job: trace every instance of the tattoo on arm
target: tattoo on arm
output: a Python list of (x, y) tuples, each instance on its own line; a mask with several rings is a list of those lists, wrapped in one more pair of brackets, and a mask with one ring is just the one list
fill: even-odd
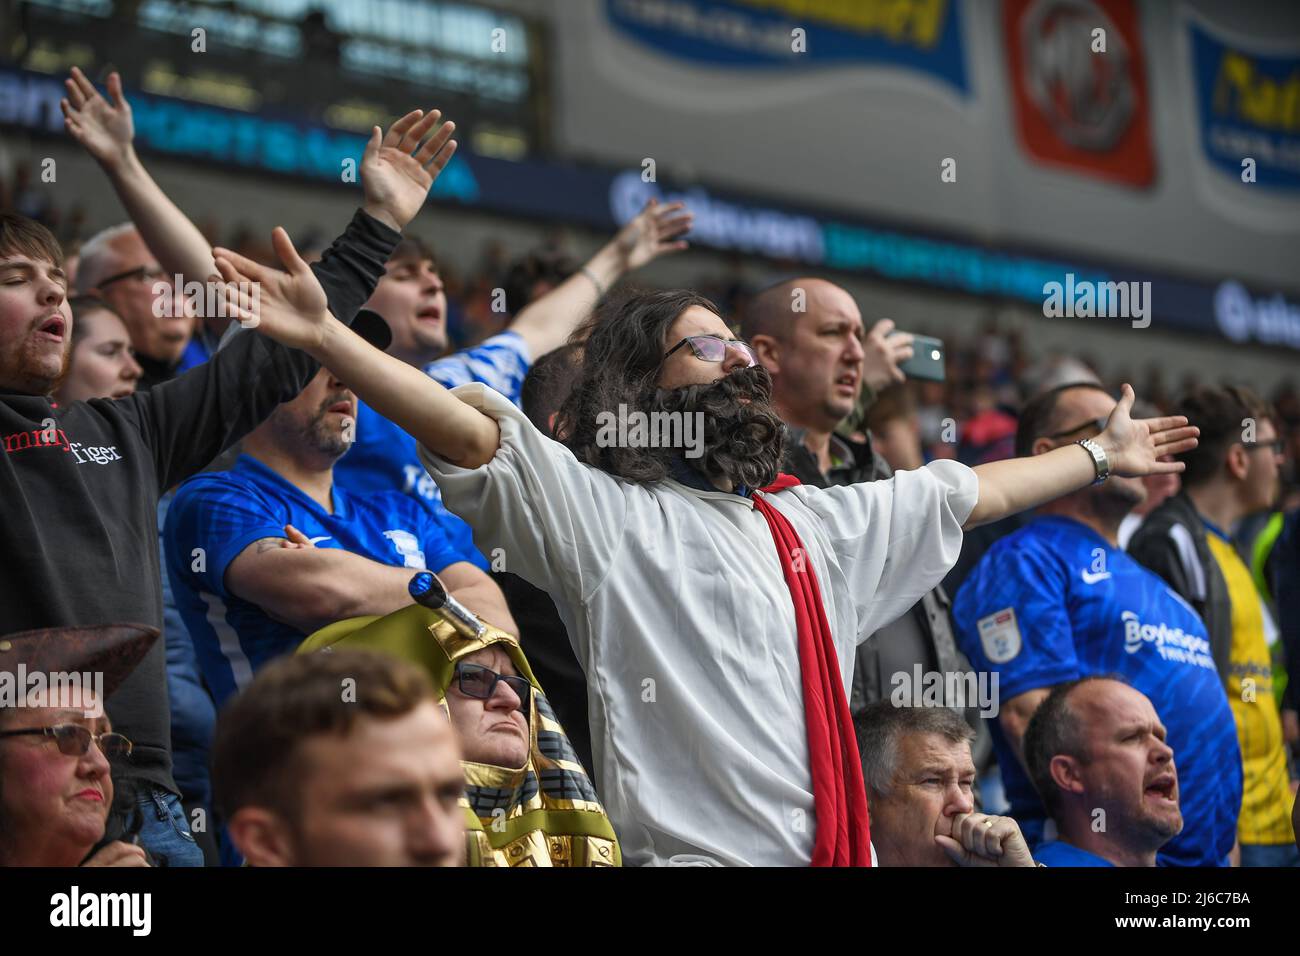
[(287, 539), (283, 538), (268, 537), (259, 540), (255, 542), (255, 553), (260, 554), (267, 551), (281, 548)]

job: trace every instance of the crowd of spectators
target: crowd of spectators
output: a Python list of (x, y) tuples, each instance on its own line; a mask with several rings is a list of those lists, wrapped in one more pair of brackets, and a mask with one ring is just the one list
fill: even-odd
[[(864, 305), (828, 278), (790, 276), (759, 286), (712, 276), (687, 291), (614, 291), (627, 275), (687, 245), (690, 209), (651, 203), (584, 263), (559, 235), (515, 262), (493, 243), (463, 275), (405, 230), (455, 146), (438, 112), (413, 112), (373, 138), (362, 163), (364, 204), (339, 237), (231, 234), (191, 222), (156, 185), (133, 149), (129, 106), (114, 75), (105, 96), (74, 69), (64, 107), (69, 134), (99, 163), (129, 219), (89, 236), (82, 207), (57, 208), (22, 163), (0, 173), (0, 382), (4, 395), (5, 619), (0, 620), (0, 671), (101, 673), (96, 689), (0, 708), (0, 863), (7, 865), (568, 865), (770, 863), (998, 866), (1300, 865), (1293, 819), (1300, 718), (1300, 397), (1289, 383), (1269, 398), (1189, 372), (1175, 387), (1160, 367), (1096, 371), (1092, 355), (1033, 354), (1025, 331), (996, 325), (947, 340), (946, 380), (907, 379), (914, 332), (863, 316)], [(632, 408), (705, 422), (668, 449), (609, 443), (596, 422)], [(223, 310), (197, 307), (166, 282), (171, 275), (220, 284)]]

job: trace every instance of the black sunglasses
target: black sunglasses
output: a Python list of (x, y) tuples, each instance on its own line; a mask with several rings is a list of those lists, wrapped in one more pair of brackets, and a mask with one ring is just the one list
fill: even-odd
[(1274, 455), (1284, 455), (1286, 446), (1283, 438), (1277, 438), (1267, 442), (1240, 442), (1247, 450), (1252, 452), (1264, 448), (1271, 449)]
[(712, 362), (721, 361), (725, 358), (727, 347), (735, 348), (747, 357), (749, 368), (757, 364), (757, 358), (751, 346), (742, 340), (728, 340), (716, 335), (695, 335), (685, 337), (664, 355), (665, 359), (688, 344), (694, 355), (701, 360)]
[(97, 284), (97, 288), (101, 290), (112, 284), (128, 279), (144, 280), (162, 278), (166, 272), (160, 267), (142, 266), (119, 273), (102, 280)]
[(62, 754), (77, 757), (86, 755), (92, 741), (96, 743), (105, 756), (111, 759), (129, 757), (133, 749), (133, 743), (123, 735), (111, 732), (98, 734), (92, 734), (88, 728), (78, 724), (62, 724), (53, 726), (0, 732), (0, 737), (10, 737), (28, 735), (42, 735), (54, 738)]
[(1104, 432), (1108, 418), (1097, 418), (1099, 419), (1090, 420), (1074, 427), (1045, 437), (1054, 440), (1061, 439), (1077, 433), (1086, 428), (1095, 428), (1098, 433)]
[(520, 700), (522, 710), (527, 709), (531, 687), (529, 681), (523, 677), (500, 674), (483, 665), (470, 662), (458, 662), (454, 668), (460, 691), (468, 697), (487, 700), (493, 696), (498, 682), (504, 683), (513, 690)]

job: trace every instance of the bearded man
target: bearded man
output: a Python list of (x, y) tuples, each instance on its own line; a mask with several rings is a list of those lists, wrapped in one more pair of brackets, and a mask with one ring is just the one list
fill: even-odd
[[(1133, 422), (1129, 387), (1098, 439), (1026, 459), (990, 463), (977, 470), (946, 460), (881, 481), (823, 489), (776, 481), (785, 432), (770, 402), (770, 379), (706, 299), (682, 290), (641, 294), (605, 306), (587, 330), (578, 385), (561, 410), (563, 445), (543, 436), (517, 407), (478, 383), (447, 391), (416, 370), (380, 353), (331, 317), (324, 297), (282, 228), (272, 239), (287, 274), (216, 249), (217, 264), (226, 281), (261, 281), (258, 333), (302, 348), (343, 377), (362, 399), (414, 435), (449, 508), (470, 522), (479, 548), (502, 547), (508, 568), (552, 594), (588, 678), (593, 749), (604, 800), (628, 864), (869, 865), (870, 849), (865, 792), (846, 696), (857, 643), (911, 607), (956, 562), (964, 528), (1042, 503), (1110, 473), (1137, 475), (1181, 468), (1158, 457), (1194, 446), (1196, 430), (1177, 417)], [(599, 426), (621, 408), (703, 414), (704, 443), (686, 448), (607, 448)], [(250, 317), (253, 304), (232, 291), (229, 304)]]

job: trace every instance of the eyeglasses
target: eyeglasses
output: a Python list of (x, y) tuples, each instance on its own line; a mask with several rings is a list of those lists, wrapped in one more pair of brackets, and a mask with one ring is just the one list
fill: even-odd
[(459, 662), (454, 666), (460, 691), (467, 696), (478, 699), (488, 700), (493, 696), (498, 682), (504, 683), (513, 690), (520, 700), (522, 710), (527, 708), (531, 686), (528, 680), (522, 677), (509, 675), (502, 675), (483, 665), (469, 662)]
[(734, 348), (746, 356), (748, 368), (757, 364), (757, 358), (751, 346), (742, 340), (728, 340), (716, 335), (693, 335), (684, 338), (665, 354), (665, 359), (688, 344), (695, 356), (703, 361), (716, 362), (724, 360), (728, 348)]
[(101, 290), (112, 284), (128, 279), (141, 280), (148, 280), (162, 278), (166, 273), (160, 266), (142, 266), (113, 275), (99, 282), (97, 288)]
[(127, 757), (132, 753), (133, 743), (123, 735), (111, 732), (98, 734), (92, 734), (90, 730), (79, 724), (62, 724), (53, 726), (0, 732), (0, 737), (10, 737), (26, 735), (42, 735), (54, 738), (61, 753), (70, 756), (78, 757), (86, 754), (92, 741), (96, 743), (105, 756), (111, 759)]
[(1281, 438), (1277, 438), (1273, 440), (1265, 442), (1241, 442), (1247, 451), (1251, 452), (1266, 448), (1271, 450), (1274, 455), (1281, 455), (1285, 454), (1285, 440)]
[(1046, 437), (1053, 440), (1061, 439), (1075, 434), (1087, 428), (1095, 428), (1098, 434), (1104, 431), (1107, 423), (1108, 418), (1100, 418), (1088, 421), (1069, 429)]

